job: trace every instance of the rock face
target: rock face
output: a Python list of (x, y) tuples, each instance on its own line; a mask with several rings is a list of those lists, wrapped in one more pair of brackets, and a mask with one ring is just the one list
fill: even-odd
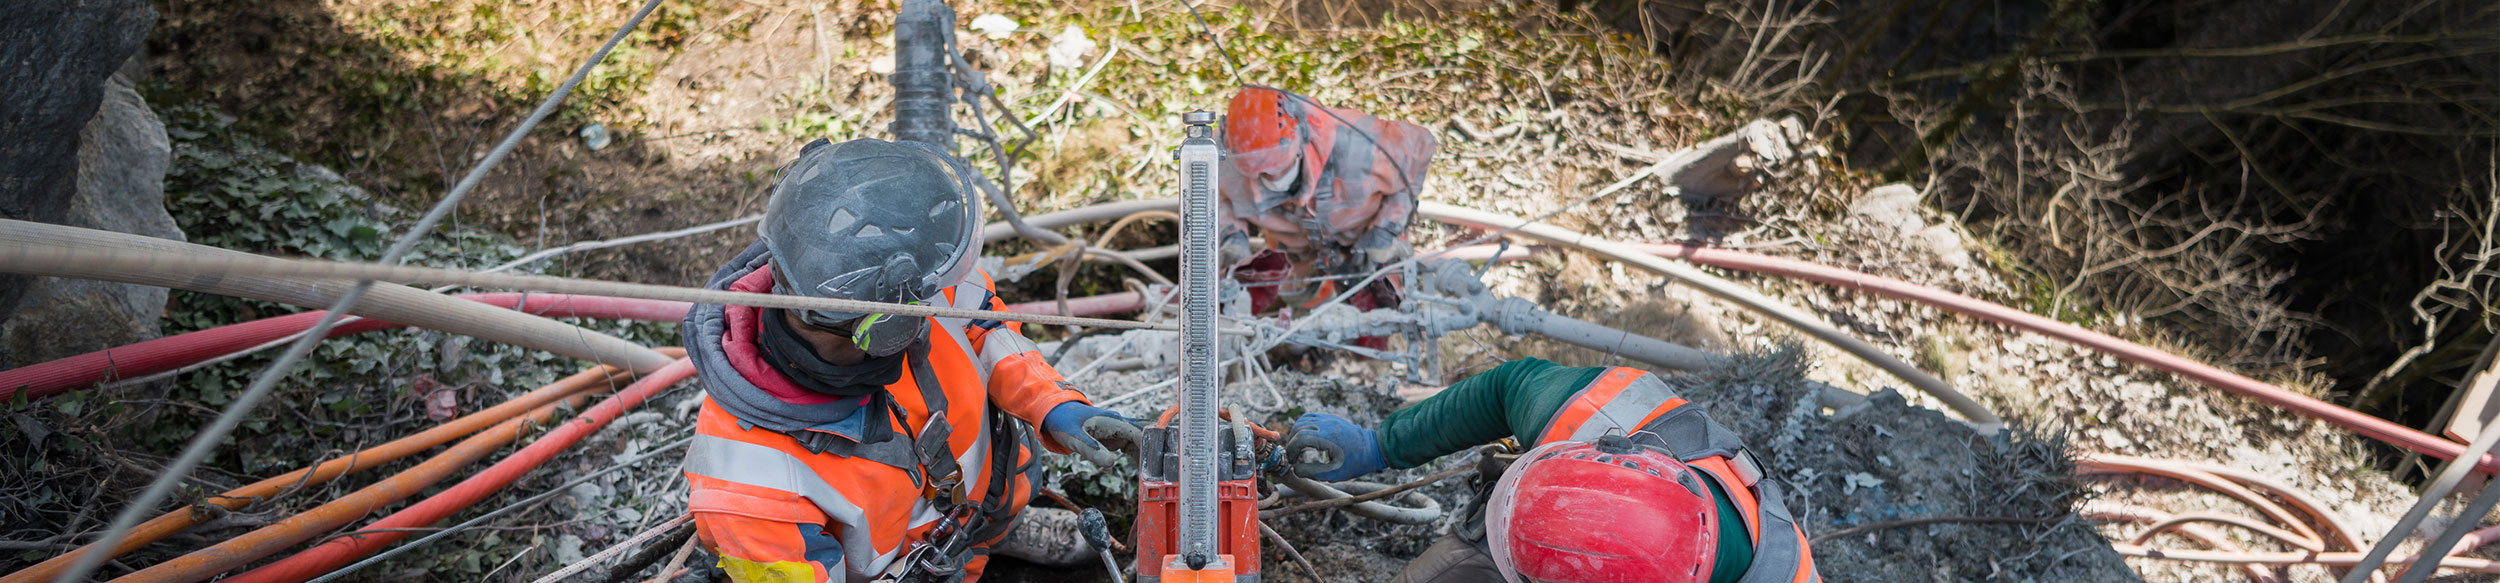
[[(145, 0), (72, 0), (28, 3), (10, 8), (10, 18), (0, 19), (0, 63), (10, 64), (0, 70), (0, 135), (8, 138), (0, 141), (0, 218), (59, 223), (69, 214), (78, 173), (76, 159), (61, 154), (79, 148), (84, 128), (95, 118), (109, 77), (137, 53), (157, 16)], [(13, 308), (32, 279), (22, 276), (0, 275), (0, 316)]]
[[(76, 146), (74, 187), (57, 224), (182, 240), (183, 235), (164, 207), (164, 178), (170, 157), (170, 144), (162, 122), (133, 89), (132, 75), (114, 75), (102, 88), (99, 107), (80, 133)], [(162, 288), (84, 280), (33, 277), (0, 328), (0, 367), (14, 367), (153, 338), (168, 292)]]

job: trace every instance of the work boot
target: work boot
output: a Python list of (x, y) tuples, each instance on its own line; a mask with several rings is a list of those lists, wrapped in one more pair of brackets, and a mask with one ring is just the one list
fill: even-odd
[(1018, 517), (1007, 535), (989, 548), (990, 554), (1010, 557), (1041, 565), (1068, 567), (1099, 563), (1099, 555), (1082, 537), (1081, 522), (1077, 512), (1059, 508), (1027, 507)]

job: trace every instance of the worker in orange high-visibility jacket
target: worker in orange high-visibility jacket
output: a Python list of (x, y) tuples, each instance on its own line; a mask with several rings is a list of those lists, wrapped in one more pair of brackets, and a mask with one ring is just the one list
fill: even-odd
[[(978, 579), (992, 545), (1008, 537), (1038, 478), (1031, 425), (1046, 429), (1038, 445), (1108, 465), (1143, 436), (1132, 421), (1093, 406), (1046, 363), (1014, 322), (699, 304), (682, 329), (706, 394), (684, 469), (691, 486), (690, 507), (701, 541), (716, 552), (729, 579), (744, 583), (854, 581), (889, 575), (914, 580)], [(760, 225), (761, 240), (720, 269), (708, 286), (714, 289), (1003, 311), (988, 275), (970, 267), (979, 256), (981, 213), (961, 162), (924, 145), (863, 139), (839, 143), (811, 142), (777, 181)]]
[(1532, 447), (1491, 483), (1483, 482), (1467, 519), (1407, 565), (1395, 583), (1615, 583), (1819, 583), (1806, 538), (1787, 509), (1780, 484), (1765, 473), (1735, 434), (1677, 395), (1668, 381), (1641, 370), (1621, 367), (1568, 367), (1532, 358), (1509, 362), (1459, 382), (1421, 402), (1393, 413), (1371, 431), (1334, 415), (1305, 414), (1286, 441), (1286, 460), (1308, 460), (1292, 468), (1299, 476), (1338, 482), (1388, 467), (1407, 468), (1508, 436)]
[[(1412, 123), (1383, 119), (1355, 110), (1323, 106), (1301, 95), (1266, 87), (1244, 87), (1229, 100), (1222, 132), (1226, 158), (1219, 172), (1221, 252), (1236, 268), (1235, 277), (1247, 285), (1256, 313), (1281, 300), (1304, 304), (1322, 301), (1355, 278), (1412, 254), (1404, 239), (1438, 143), (1427, 129)], [(1395, 307), (1400, 303), (1394, 283), (1382, 280), (1348, 297), (1346, 303), (1360, 310)], [(1251, 249), (1252, 227), (1265, 241), (1265, 249)], [(1362, 344), (1386, 347), (1375, 339)]]

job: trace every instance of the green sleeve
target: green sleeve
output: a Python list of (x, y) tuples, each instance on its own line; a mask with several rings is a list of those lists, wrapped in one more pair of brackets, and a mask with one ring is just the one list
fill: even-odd
[(1716, 480), (1704, 477), (1700, 481), (1706, 485), (1716, 501), (1719, 530), (1714, 564), (1710, 583), (1734, 583), (1742, 579), (1750, 567), (1754, 556), (1753, 540), (1738, 509), (1732, 502), (1732, 497)]
[(1575, 394), (1604, 372), (1606, 367), (1567, 367), (1538, 358), (1514, 360), (1463, 380), (1431, 398), (1392, 413), (1376, 427), (1385, 462), (1392, 468), (1412, 468), (1440, 457), (1507, 437), (1516, 437), (1523, 444), (1533, 443), (1551, 417)]

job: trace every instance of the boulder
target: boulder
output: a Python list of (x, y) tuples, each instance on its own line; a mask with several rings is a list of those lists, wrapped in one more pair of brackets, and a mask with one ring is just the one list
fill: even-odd
[[(67, 216), (78, 170), (73, 157), (61, 155), (77, 148), (84, 127), (95, 117), (107, 79), (138, 52), (157, 16), (146, 0), (67, 0), (11, 6), (9, 18), (0, 19), (0, 63), (10, 64), (0, 70), (0, 135), (8, 138), (0, 141), (0, 218), (57, 223)], [(5, 319), (30, 281), (30, 277), (0, 274), (0, 319)]]
[(1665, 172), (1667, 182), (1676, 189), (1681, 199), (1688, 205), (1709, 202), (1725, 204), (1757, 191), (1781, 169), (1799, 156), (1798, 148), (1806, 139), (1804, 127), (1796, 117), (1790, 117), (1778, 121), (1756, 120), (1738, 130), (1690, 148), (1671, 154)]
[[(162, 122), (133, 89), (132, 75), (115, 75), (103, 87), (99, 107), (80, 133), (76, 148), (74, 189), (57, 224), (180, 240), (184, 237), (164, 206), (164, 178), (172, 151)], [(0, 368), (11, 368), (157, 337), (168, 292), (163, 288), (76, 279), (32, 278), (6, 320), (0, 322)]]
[(1929, 225), (1920, 213), (1921, 193), (1916, 189), (1904, 183), (1892, 183), (1883, 185), (1869, 191), (1849, 207), (1849, 213), (1857, 219), (1877, 228), (1883, 235), (1906, 239), (1917, 237)]

